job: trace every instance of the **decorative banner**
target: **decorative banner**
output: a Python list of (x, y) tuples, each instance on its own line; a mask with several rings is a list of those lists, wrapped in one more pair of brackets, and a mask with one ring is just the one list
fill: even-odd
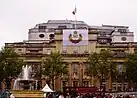
[(64, 46), (71, 45), (88, 45), (88, 30), (82, 29), (77, 30), (71, 29), (67, 29), (69, 30), (63, 30), (63, 44)]

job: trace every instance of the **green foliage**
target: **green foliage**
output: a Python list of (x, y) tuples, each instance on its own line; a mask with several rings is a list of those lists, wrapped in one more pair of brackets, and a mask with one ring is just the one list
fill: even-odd
[(132, 82), (137, 83), (137, 52), (134, 53), (129, 55), (128, 58), (127, 62), (125, 62), (125, 64), (127, 68), (126, 69), (127, 73), (127, 77), (130, 82)]
[(104, 79), (108, 78), (111, 66), (111, 61), (112, 57), (111, 59), (111, 54), (109, 50), (102, 50), (101, 52), (100, 50), (99, 57), (99, 65), (97, 69), (98, 70), (98, 74), (99, 78), (103, 79), (104, 77)]
[(9, 48), (2, 48), (2, 50), (0, 52), (0, 74), (1, 74), (0, 78), (2, 79), (10, 77), (16, 77), (21, 72), (22, 68), (22, 67), (24, 64), (23, 60), (18, 59), (18, 55), (19, 56), (14, 50), (15, 49)]
[(61, 54), (58, 52), (51, 52), (50, 56), (46, 58), (43, 62), (43, 72), (42, 70), (43, 75), (44, 75), (50, 78), (51, 79), (55, 79), (55, 78), (64, 74), (67, 74), (68, 73), (67, 66), (63, 61), (62, 58)]
[(87, 70), (88, 75), (92, 77), (97, 77), (97, 72), (98, 74), (97, 70), (97, 66), (99, 66), (99, 54), (95, 53), (91, 53), (88, 58), (89, 66), (89, 68)]
[(101, 80), (100, 81), (101, 83), (103, 79), (107, 79), (115, 73), (115, 69), (113, 69), (112, 64), (113, 55), (112, 54), (110, 50), (101, 50), (100, 53), (91, 53), (88, 58), (89, 67), (87, 71), (88, 75), (92, 77), (95, 77)]

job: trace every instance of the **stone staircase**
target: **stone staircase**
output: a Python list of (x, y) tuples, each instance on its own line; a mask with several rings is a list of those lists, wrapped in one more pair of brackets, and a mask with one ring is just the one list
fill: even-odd
[(25, 90), (27, 91), (23, 90), (15, 90), (10, 92), (12, 92), (12, 93), (15, 97), (16, 98), (44, 98), (44, 93), (41, 91), (31, 91)]

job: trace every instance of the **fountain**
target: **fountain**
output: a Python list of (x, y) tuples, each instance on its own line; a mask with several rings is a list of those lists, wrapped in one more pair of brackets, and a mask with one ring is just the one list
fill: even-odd
[(31, 84), (32, 86), (35, 80), (34, 79), (33, 80), (31, 76), (32, 70), (31, 66), (26, 66), (28, 65), (22, 67), (22, 71), (17, 79), (15, 80), (13, 88), (15, 90), (29, 90), (31, 86)]

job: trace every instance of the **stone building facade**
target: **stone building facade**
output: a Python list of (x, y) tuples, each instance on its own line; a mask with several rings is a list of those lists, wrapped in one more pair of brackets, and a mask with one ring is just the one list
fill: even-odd
[[(126, 26), (113, 26), (109, 25), (95, 26), (90, 26), (85, 23), (86, 22), (80, 21), (76, 21), (76, 28), (74, 28), (75, 26), (75, 21), (69, 20), (50, 20), (46, 23), (37, 24), (34, 28), (29, 29), (28, 37), (27, 41), (11, 43), (5, 43), (6, 48), (7, 47), (13, 47), (17, 53), (18, 53), (22, 56), (18, 57), (24, 59), (25, 62), (27, 62), (27, 65), (31, 65), (33, 69), (40, 69), (40, 63), (42, 59), (43, 59), (53, 51), (60, 51), (63, 57), (64, 62), (66, 62), (68, 66), (68, 70), (69, 70), (68, 76), (62, 76), (59, 80), (58, 78), (55, 82), (56, 89), (60, 89), (64, 86), (81, 86), (88, 87), (92, 85), (91, 83), (92, 79), (91, 78), (87, 76), (86, 72), (85, 72), (88, 67), (87, 58), (90, 53), (94, 52), (98, 52), (102, 49), (104, 49), (108, 48), (115, 53), (115, 58), (114, 63), (119, 63), (119, 67), (124, 61), (127, 53), (132, 53), (136, 49), (137, 45), (134, 41), (134, 36), (133, 32), (130, 32), (128, 27)], [(83, 43), (79, 44), (78, 42), (71, 44), (66, 42), (66, 44), (65, 45), (63, 41), (70, 41), (66, 39), (63, 39), (64, 33), (65, 35), (65, 30), (67, 30), (70, 32), (77, 30), (81, 31), (84, 30), (86, 34), (87, 32), (87, 38), (86, 36)], [(113, 83), (112, 88), (113, 89), (115, 90), (122, 86), (120, 83)], [(42, 87), (44, 87), (46, 78), (44, 76), (42, 79)], [(110, 88), (108, 80), (103, 84), (107, 87), (105, 88)], [(95, 86), (99, 87), (99, 83), (97, 80)], [(127, 85), (126, 82), (125, 85)]]

